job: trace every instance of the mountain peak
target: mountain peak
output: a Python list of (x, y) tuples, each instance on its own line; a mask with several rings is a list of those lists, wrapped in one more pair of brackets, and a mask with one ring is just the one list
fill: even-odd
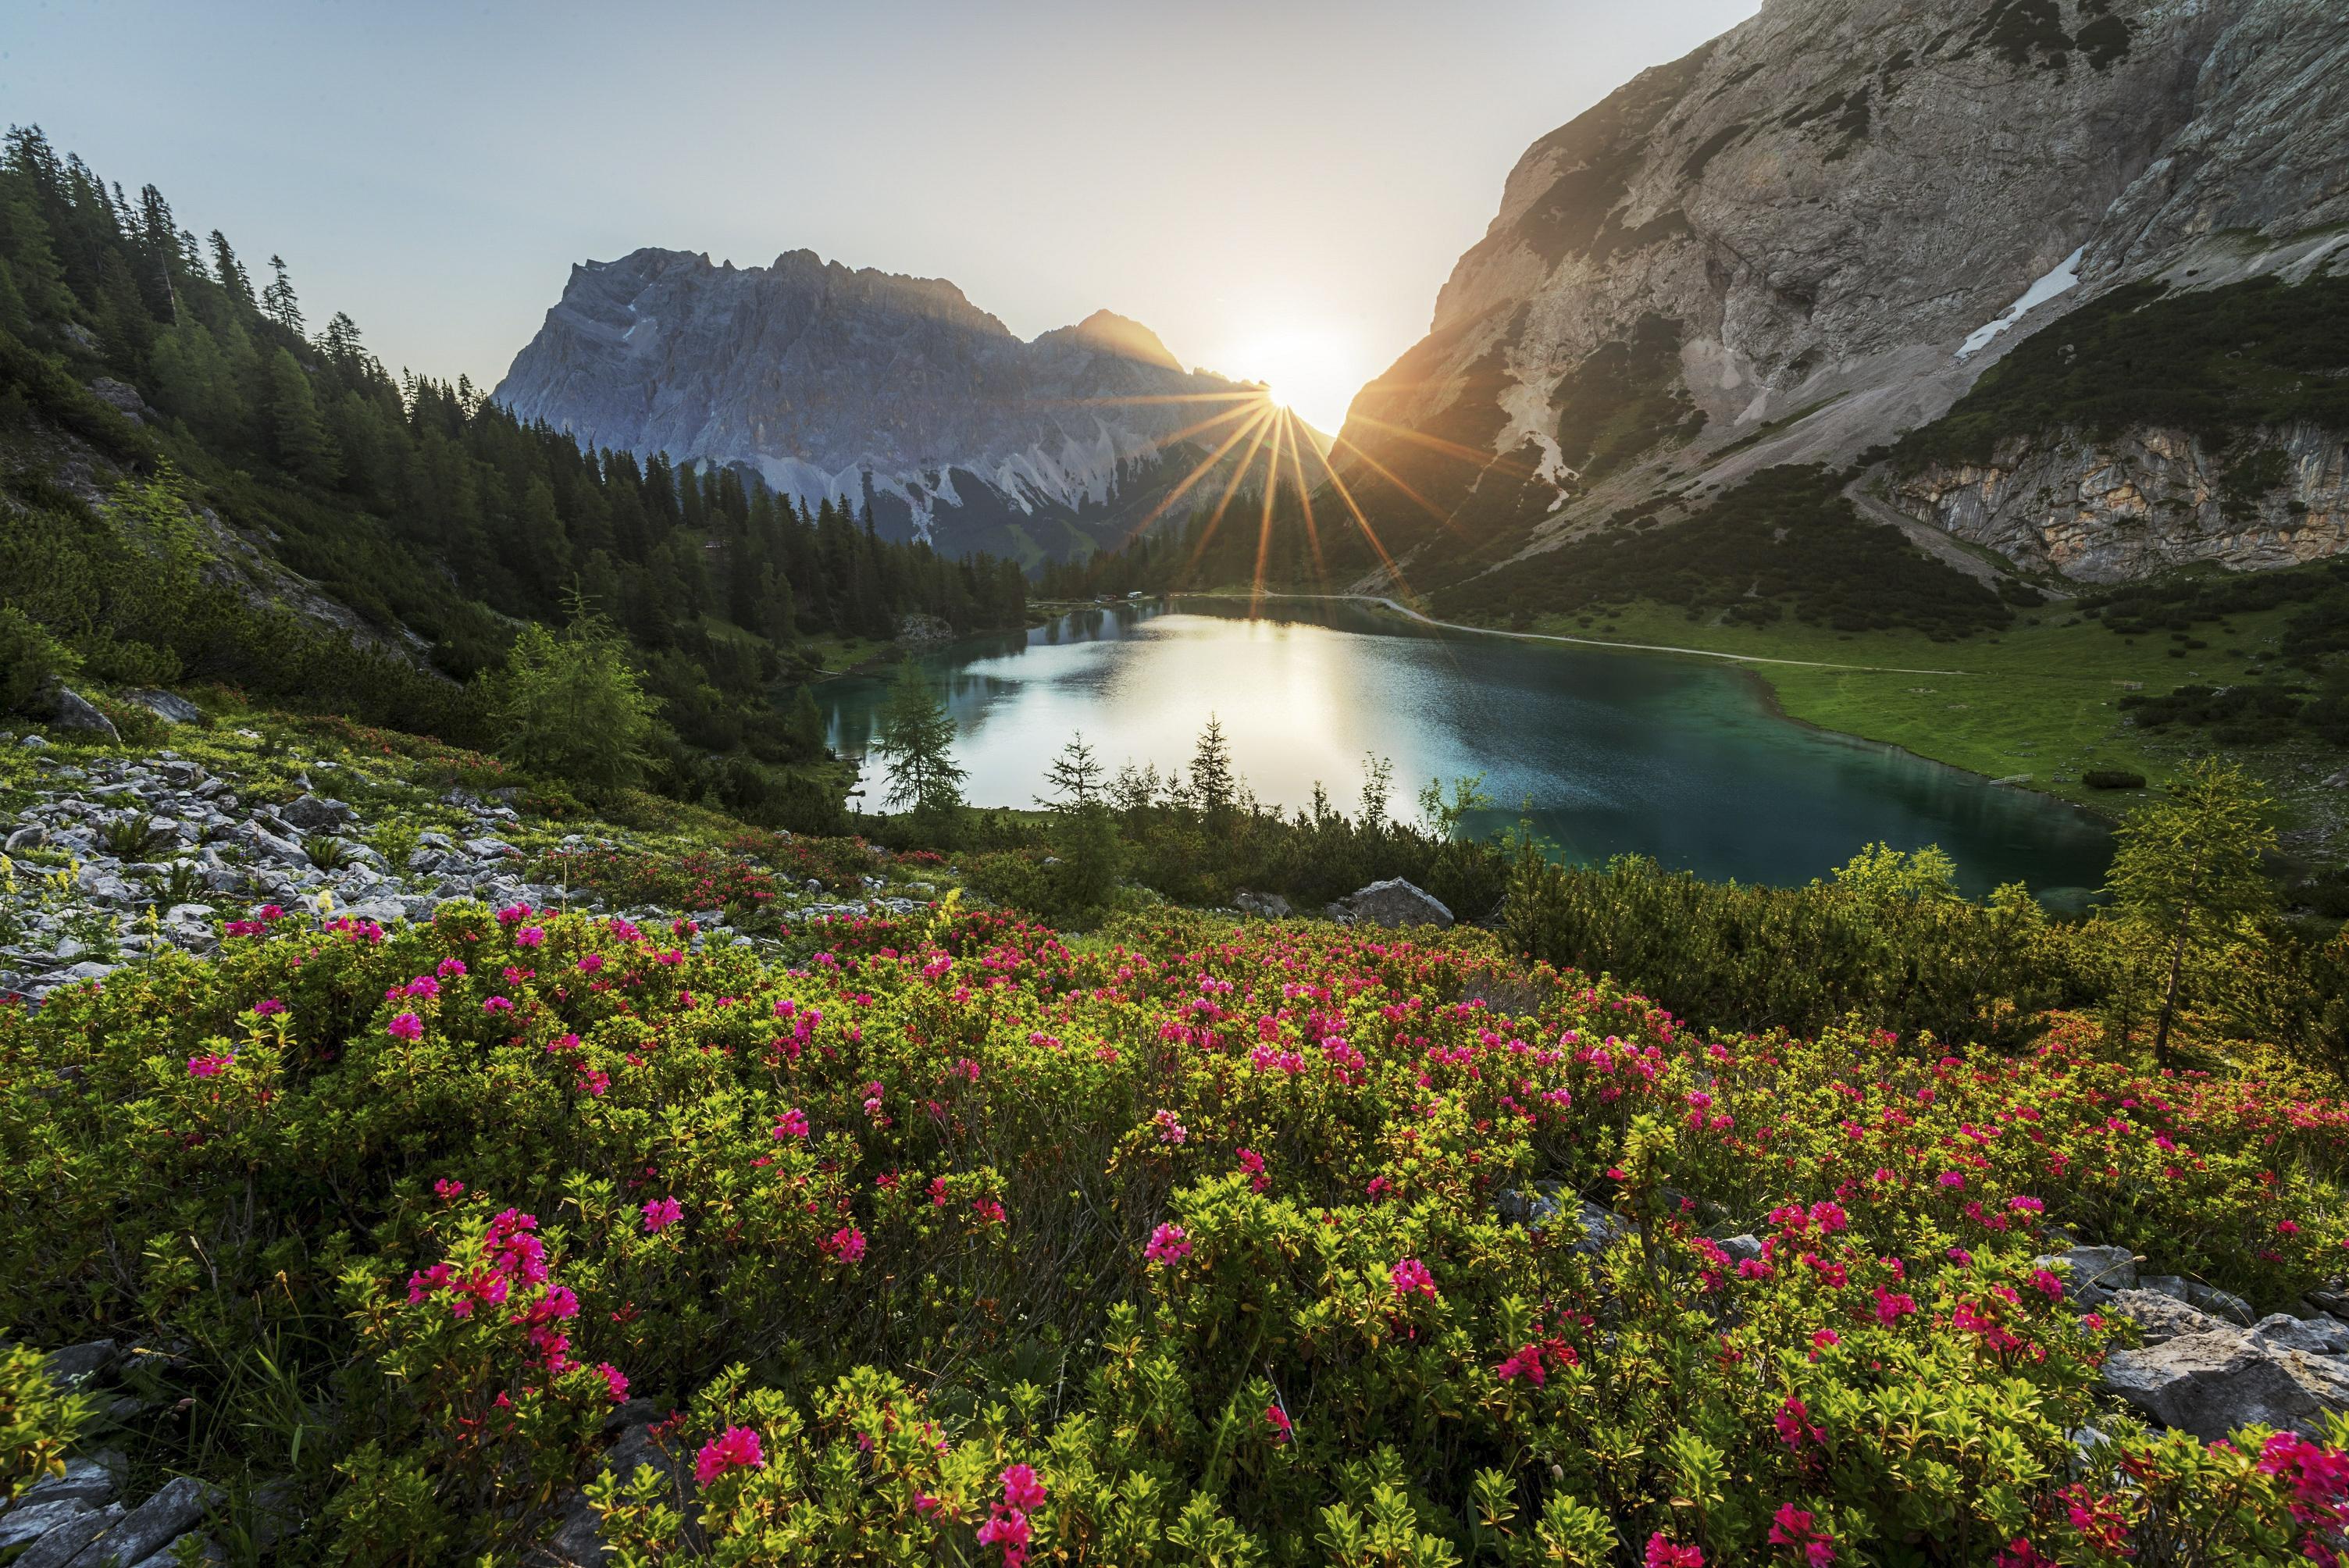
[(1154, 331), (1141, 323), (1105, 309), (1098, 309), (1071, 327), (1061, 329), (1080, 344), (1099, 352), (1177, 372), (1184, 368)]

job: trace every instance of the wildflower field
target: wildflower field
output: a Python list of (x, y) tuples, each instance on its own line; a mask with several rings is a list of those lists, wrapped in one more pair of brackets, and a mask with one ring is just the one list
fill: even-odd
[[(1654, 1003), (1582, 975), (1519, 965), (1486, 933), (1406, 934), (1166, 914), (1076, 939), (949, 901), (921, 920), (833, 921), (786, 933), (781, 951), (615, 919), (453, 903), (418, 927), (285, 918), (242, 923), (213, 962), (173, 954), (0, 1016), (0, 1333), (41, 1346), (110, 1334), (133, 1342), (148, 1413), (109, 1439), (141, 1465), (221, 1482), (231, 1542), (267, 1481), (305, 1519), (271, 1562), (524, 1562), (584, 1484), (618, 1563), (2137, 1563), (2333, 1561), (2349, 1491), (2341, 1445), (2254, 1430), (2220, 1446), (2139, 1426), (2097, 1390), (2099, 1359), (2137, 1330), (2074, 1305), (2039, 1255), (2091, 1238), (2271, 1306), (2339, 1275), (2349, 1108), (2288, 1067), (2156, 1074), (2105, 1057), (2095, 1026), (2061, 1015), (2027, 1051), (1960, 1054), (1852, 1025), (1807, 1038), (1698, 1036)], [(19, 1487), (88, 1412), (47, 1395), (32, 1359), (0, 1362), (1, 1487)], [(615, 1418), (650, 1421), (653, 1464), (602, 1476)]]

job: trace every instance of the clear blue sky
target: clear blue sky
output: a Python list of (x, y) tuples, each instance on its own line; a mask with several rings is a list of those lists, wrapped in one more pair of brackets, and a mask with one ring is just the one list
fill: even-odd
[(659, 244), (752, 265), (802, 246), (852, 264), (949, 278), (1025, 337), (1107, 306), (1151, 325), (1185, 361), (1270, 381), (1309, 418), (1333, 428), (1352, 389), (1423, 334), (1438, 285), (1492, 216), (1506, 172), (1525, 147), (1646, 66), (1673, 57), (1752, 13), (1755, 0), (1492, 0), (1162, 5), (845, 0), (832, 4), (294, 4), (248, 0), (0, 0), (0, 119), (35, 123), (129, 190), (153, 180), (198, 233), (222, 227), (252, 265), (282, 252), (313, 318), (347, 309), (388, 365), (493, 384), (559, 293), (571, 263)]

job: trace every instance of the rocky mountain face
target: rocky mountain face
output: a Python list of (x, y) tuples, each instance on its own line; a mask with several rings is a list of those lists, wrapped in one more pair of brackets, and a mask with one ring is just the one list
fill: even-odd
[(492, 396), (526, 418), (543, 419), (590, 444), (754, 470), (775, 489), (811, 507), (825, 498), (873, 511), (885, 535), (923, 537), (957, 553), (981, 548), (1026, 557), (1063, 556), (1131, 528), (1213, 447), (1195, 427), (1255, 396), (1250, 386), (1185, 370), (1145, 326), (1105, 311), (1025, 343), (948, 282), (849, 268), (802, 250), (747, 270), (688, 253), (643, 248), (616, 262), (583, 263)]
[[(2142, 427), (2106, 439), (2059, 428), (2044, 438), (2013, 438), (1988, 463), (1937, 464), (1891, 479), (1889, 498), (1896, 506), (1966, 541), (1987, 546), (2025, 569), (2050, 570), (2086, 582), (2113, 583), (2206, 560), (2240, 571), (2295, 564), (2334, 554), (2349, 544), (2349, 454), (2341, 431), (2303, 422), (2257, 430), (2248, 450), (2178, 430)], [(2247, 484), (2241, 478), (2247, 455), (2259, 474)]]
[[(2158, 282), (2165, 297), (2270, 277), (2295, 285), (2349, 262), (2349, 32), (2327, 0), (1769, 0), (1756, 17), (1676, 62), (1650, 70), (1527, 150), (1507, 179), (1498, 216), (1441, 291), (1429, 335), (1356, 399), (1338, 459), (1399, 518), (1416, 515), (1424, 554), (1500, 560), (1631, 514), (1653, 518), (1775, 463), (1846, 461), (1937, 420), (2015, 346), (2118, 288)], [(2192, 558), (2253, 566), (2328, 553), (2342, 543), (2339, 428), (2070, 430), (2061, 411), (1988, 463), (1942, 466), (1885, 490), (1896, 506), (2035, 564), (2105, 578)], [(2269, 447), (2286, 455), (2291, 480), (2231, 507), (2214, 479)]]

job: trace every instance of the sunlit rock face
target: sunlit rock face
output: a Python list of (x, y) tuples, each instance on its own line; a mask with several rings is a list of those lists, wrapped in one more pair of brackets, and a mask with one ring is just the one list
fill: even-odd
[(1255, 396), (1247, 385), (1184, 369), (1147, 327), (1105, 311), (1025, 343), (948, 282), (846, 267), (802, 250), (747, 270), (683, 252), (643, 248), (612, 263), (583, 263), (492, 396), (525, 418), (542, 419), (591, 445), (750, 469), (802, 503), (870, 504), (884, 532), (929, 538), (945, 549), (1061, 557), (1116, 537), (1148, 516), (1168, 488), (1233, 427), (1185, 431)]
[[(1338, 460), (1433, 558), (1506, 559), (1652, 502), (1788, 462), (1840, 463), (1940, 417), (1993, 363), (2078, 308), (2135, 281), (2197, 290), (2262, 274), (2299, 281), (2349, 259), (2349, 29), (2318, 0), (1771, 0), (1755, 17), (1678, 61), (1649, 70), (1527, 150), (1506, 179), (1497, 217), (1442, 288), (1427, 337), (1356, 399)], [(2119, 549), (2091, 536), (2048, 542), (2041, 556), (2106, 576), (2197, 553), (2256, 565), (2320, 547), (2307, 542)], [(2055, 478), (2059, 490), (2095, 483), (2103, 451)], [(2245, 533), (2245, 520), (2211, 513), (2201, 525)], [(1411, 484), (1403, 505), (1371, 463)]]

